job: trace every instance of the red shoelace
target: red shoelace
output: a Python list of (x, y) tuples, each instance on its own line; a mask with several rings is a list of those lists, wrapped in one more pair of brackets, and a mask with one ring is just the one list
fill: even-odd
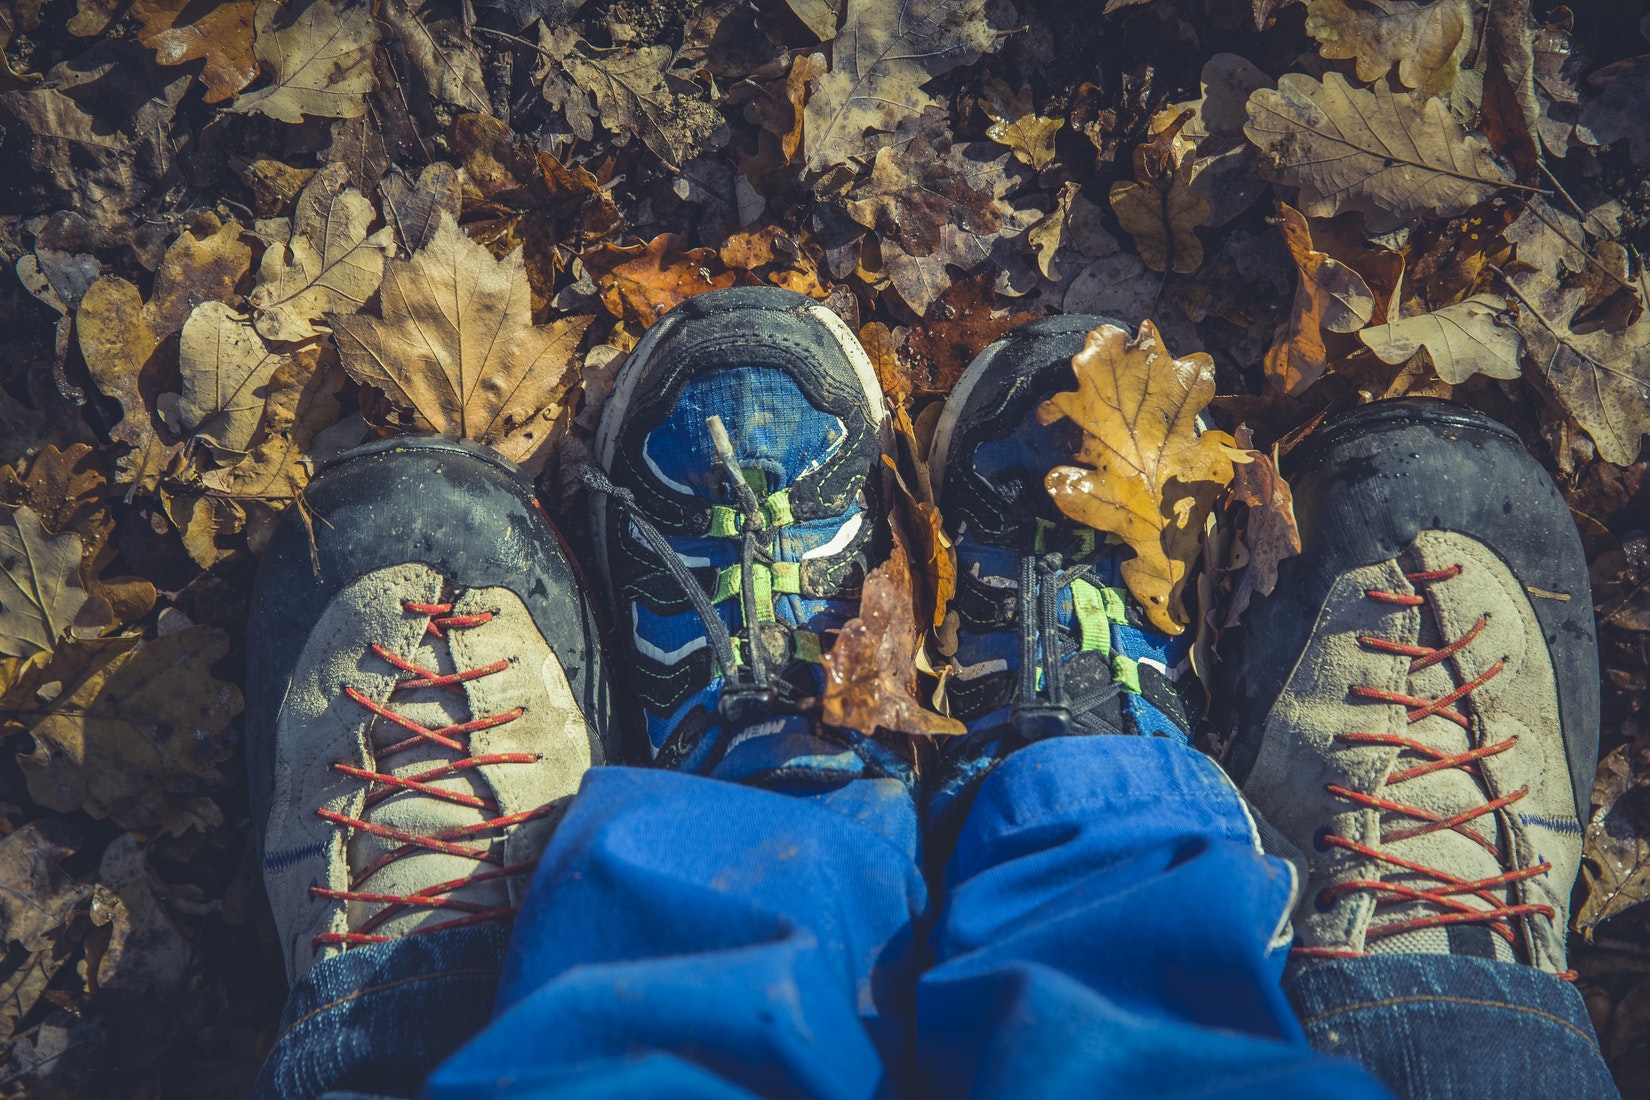
[[(384, 905), (355, 932), (316, 934), (312, 948), (384, 942), (394, 937), (373, 931), (392, 918), (413, 909), (449, 910), (461, 914), (452, 919), (419, 927), (414, 933), (425, 933), (510, 917), (516, 907), (492, 907), (446, 896), (460, 887), (530, 871), (537, 859), (507, 865), (492, 850), (492, 836), (481, 848), (461, 844), (550, 813), (552, 807), (546, 806), (425, 835), (385, 826), (322, 808), (316, 812), (325, 821), (401, 843), (353, 875), (347, 891), (311, 886), (310, 895), (342, 901), (377, 903)], [(500, 714), (433, 729), (413, 721), (346, 685), (344, 693), (378, 717), (404, 729), (409, 736), (374, 751), (376, 762), (425, 743), (439, 745), (457, 754), (453, 760), (403, 778), (345, 762), (333, 763), (334, 770), (367, 784), (366, 809), (398, 793), (411, 792), (496, 815), (499, 808), (494, 800), (433, 786), (434, 782), (480, 766), (538, 762), (538, 753), (470, 754), (470, 735), (514, 721), (524, 712), (518, 707)], [(382, 868), (422, 850), (474, 859), (484, 870), (401, 895), (361, 890), (361, 885)], [(369, 652), (409, 676), (395, 683), (389, 697), (408, 690), (434, 688), (463, 692), (463, 684), (507, 669), (508, 659), (446, 675), (422, 668), (373, 643)], [(427, 632), (441, 638), (445, 631), (469, 629), (492, 621), (492, 611), (468, 616), (452, 615), (453, 604), (401, 601), (408, 613), (430, 615)]]
[[(1395, 855), (1380, 848), (1326, 831), (1317, 839), (1321, 845), (1348, 850), (1390, 868), (1434, 881), (1439, 885), (1424, 889), (1373, 879), (1356, 879), (1334, 884), (1319, 892), (1319, 904), (1327, 906), (1344, 893), (1373, 893), (1377, 906), (1417, 902), (1430, 913), (1368, 926), (1366, 941), (1421, 929), (1459, 924), (1484, 924), (1518, 950), (1521, 938), (1510, 921), (1534, 913), (1553, 920), (1556, 912), (1549, 905), (1507, 904), (1490, 891), (1540, 876), (1552, 868), (1548, 861), (1525, 868), (1510, 868), (1507, 853), (1469, 825), (1527, 796), (1528, 786), (1449, 817), (1391, 798), (1328, 784), (1329, 792), (1358, 806), (1413, 820), (1416, 824), (1381, 828), (1381, 845), (1449, 829), (1485, 848), (1505, 870), (1501, 875), (1472, 880)], [(1394, 746), (1427, 759), (1388, 775), (1383, 794), (1408, 780), (1455, 767), (1481, 780), (1480, 760), (1512, 749), (1517, 736), (1455, 754), (1400, 734), (1350, 732), (1336, 736), (1344, 744)], [(1500, 658), (1481, 673), (1438, 698), (1426, 698), (1359, 685), (1350, 689), (1356, 696), (1404, 706), (1409, 725), (1434, 715), (1471, 730), (1471, 719), (1456, 706), (1504, 670), (1506, 661)], [(1409, 657), (1411, 674), (1447, 660), (1472, 643), (1486, 628), (1489, 617), (1483, 616), (1463, 635), (1438, 648), (1406, 644), (1362, 634), (1358, 643), (1375, 652)], [(1371, 589), (1364, 594), (1372, 601), (1418, 608), (1427, 602), (1424, 596)], [(1404, 574), (1416, 587), (1460, 576), (1461, 565)], [(1319, 957), (1356, 957), (1362, 953), (1340, 948), (1295, 947), (1296, 954)], [(1468, 895), (1488, 904), (1486, 908), (1474, 906), (1462, 898)]]

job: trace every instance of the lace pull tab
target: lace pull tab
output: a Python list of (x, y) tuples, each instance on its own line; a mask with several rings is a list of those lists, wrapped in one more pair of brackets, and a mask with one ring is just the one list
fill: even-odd
[(1026, 740), (1038, 740), (1069, 735), (1071, 726), (1071, 712), (1068, 706), (1040, 701), (1029, 705), (1016, 705), (1011, 712), (1011, 724), (1017, 735)]
[(776, 693), (772, 688), (746, 683), (725, 683), (721, 691), (718, 706), (719, 715), (730, 725), (746, 725), (763, 721), (771, 717), (776, 703)]

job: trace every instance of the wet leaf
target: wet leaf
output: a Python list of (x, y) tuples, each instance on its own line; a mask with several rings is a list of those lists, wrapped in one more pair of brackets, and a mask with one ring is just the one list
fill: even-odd
[(1286, 204), (1279, 203), (1278, 223), (1299, 274), (1291, 319), (1268, 351), (1265, 362), (1266, 374), (1274, 385), (1290, 396), (1296, 396), (1323, 376), (1329, 357), (1322, 332), (1351, 332), (1362, 328), (1372, 318), (1376, 303), (1368, 286), (1356, 271), (1312, 247), (1311, 231), (1304, 216)]
[(1196, 433), (1196, 418), (1215, 393), (1213, 359), (1201, 352), (1177, 359), (1163, 346), (1157, 329), (1148, 319), (1133, 339), (1123, 330), (1107, 324), (1089, 334), (1085, 347), (1073, 360), (1078, 390), (1054, 395), (1039, 408), (1039, 418), (1048, 424), (1063, 417), (1073, 420), (1085, 433), (1076, 466), (1057, 466), (1048, 473), (1045, 486), (1062, 512), (1082, 523), (1117, 536), (1136, 552), (1121, 568), (1123, 579), (1156, 629), (1178, 635), (1192, 619), (1181, 599), (1191, 562), (1200, 554), (1204, 524), (1221, 489), (1232, 479), (1234, 458), (1243, 459), (1229, 434), (1213, 430)]
[(720, 148), (730, 136), (726, 121), (704, 98), (694, 83), (668, 71), (672, 50), (663, 45), (607, 56), (591, 56), (577, 48), (566, 53), (563, 65), (574, 86), (591, 96), (593, 107), (584, 109), (623, 142), (635, 136), (667, 166), (679, 169), (698, 152)]
[(199, 75), (206, 87), (204, 98), (207, 103), (220, 103), (244, 89), (259, 73), (254, 55), (253, 0), (240, 0), (203, 6), (193, 0), (134, 0), (130, 14), (143, 25), (138, 37), (142, 45), (154, 51), (159, 65), (177, 65), (200, 59), (206, 61)]
[(1478, 295), (1452, 306), (1360, 330), (1357, 337), (1387, 364), (1402, 364), (1424, 346), (1439, 377), (1450, 384), (1460, 384), (1476, 373), (1495, 378), (1508, 379), (1518, 377), (1522, 342), (1511, 324), (1504, 300), (1492, 295)]
[(1299, 208), (1308, 216), (1327, 217), (1348, 209), (1364, 212), (1370, 232), (1385, 232), (1422, 217), (1456, 214), (1494, 194), (1510, 177), (1481, 136), (1467, 133), (1450, 115), (1442, 100), (1415, 93), (1394, 93), (1381, 83), (1371, 91), (1353, 88), (1333, 70), (1321, 82), (1292, 72), (1280, 78), (1277, 90), (1259, 89), (1250, 96), (1246, 135), (1263, 151), (1263, 174), (1276, 181), (1301, 187)]
[(1586, 896), (1571, 925), (1591, 942), (1596, 926), (1650, 898), (1650, 819), (1647, 815), (1646, 781), (1642, 761), (1631, 745), (1620, 745), (1600, 762), (1592, 791), (1593, 815), (1585, 830), (1581, 876)]
[(734, 274), (724, 269), (715, 252), (709, 249), (683, 249), (681, 237), (667, 232), (642, 245), (624, 246), (605, 244), (580, 256), (600, 287), (603, 304), (616, 317), (633, 319), (645, 326), (653, 324), (659, 316), (693, 295), (734, 285)]
[(1381, 80), (1396, 64), (1399, 81), (1407, 88), (1425, 88), (1436, 94), (1452, 86), (1473, 16), (1470, 0), (1434, 0), (1426, 4), (1403, 0), (1309, 0), (1305, 31), (1318, 40), (1322, 57), (1334, 60), (1355, 60), (1358, 80), (1371, 83)]
[(177, 832), (202, 825), (203, 795), (222, 786), (223, 778), (217, 767), (231, 752), (230, 724), (241, 709), (241, 695), (235, 685), (214, 679), (210, 667), (228, 652), (228, 636), (218, 628), (195, 624), (130, 648), (107, 648), (102, 659), (47, 706), (24, 709), (11, 717), (27, 728), (35, 743), (34, 753), (19, 758), (31, 798), (42, 805), (63, 812), (81, 811), (142, 833)]
[(258, 282), (249, 299), (254, 310), (256, 331), (269, 340), (295, 342), (311, 338), (319, 331), (314, 322), (326, 314), (353, 314), (379, 287), (386, 255), (393, 250), (393, 235), (388, 227), (367, 233), (377, 214), (370, 200), (347, 184), (347, 170), (343, 164), (331, 163), (318, 172), (299, 196), (290, 239), (285, 246), (273, 245), (263, 253)]
[(254, 52), (258, 61), (269, 70), (273, 84), (238, 97), (232, 110), (245, 113), (255, 111), (283, 122), (298, 124), (306, 117), (354, 118), (367, 110), (366, 95), (373, 89), (372, 51), (381, 34), (367, 4), (347, 0), (340, 6), (329, 0), (310, 0), (308, 4), (284, 6), (276, 0), (264, 0), (256, 8)]
[(1041, 171), (1052, 163), (1055, 157), (1054, 138), (1064, 124), (1064, 119), (1036, 115), (1028, 86), (1016, 94), (997, 77), (989, 77), (984, 88), (982, 106), (992, 125), (987, 129), (986, 137), (1009, 148), (1017, 160), (1036, 171)]
[(824, 659), (825, 683), (822, 701), (822, 721), (828, 725), (864, 731), (884, 730), (915, 735), (947, 735), (967, 732), (961, 721), (929, 711), (918, 700), (915, 658), (922, 640), (914, 606), (913, 581), (907, 552), (896, 536), (893, 554), (865, 580), (859, 615), (844, 625)]
[(565, 317), (548, 326), (532, 326), (521, 254), (516, 251), (498, 261), (464, 235), (445, 212), (430, 243), (407, 260), (389, 260), (380, 292), (383, 317), (329, 315), (344, 367), (355, 380), (382, 389), (395, 404), (413, 410), (417, 427), (500, 446), (512, 430), (560, 399), (578, 377), (572, 356), (590, 318)]
[(940, 295), (928, 320), (912, 328), (909, 346), (913, 364), (917, 371), (917, 390), (927, 393), (949, 393), (972, 359), (998, 336), (1034, 318), (1033, 314), (999, 308), (991, 289), (992, 273), (986, 272), (957, 282)]
[(833, 43), (830, 71), (815, 81), (805, 107), (804, 149), (808, 168), (816, 172), (866, 154), (866, 131), (892, 132), (936, 101), (922, 88), (930, 79), (975, 60), (994, 43), (995, 32), (983, 15), (986, 0), (847, 0), (847, 15)]

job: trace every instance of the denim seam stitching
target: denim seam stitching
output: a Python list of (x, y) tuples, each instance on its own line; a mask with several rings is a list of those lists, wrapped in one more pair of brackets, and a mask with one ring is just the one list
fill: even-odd
[(317, 1007), (281, 1031), (272, 1046), (277, 1045), (288, 1035), (297, 1028), (328, 1011), (371, 994), (413, 983), (452, 977), (498, 976), (502, 968), (469, 968), (418, 974), (358, 990)]
[(1534, 1015), (1554, 1022), (1573, 1032), (1595, 1050), (1600, 1050), (1595, 1040), (1570, 1021), (1549, 1012), (1507, 1002), (1440, 995), (1410, 995), (1356, 1003), (1338, 1007), (1301, 1019), (1302, 1026), (1306, 1027), (1331, 1017), (1365, 1009), (1391, 1007), (1412, 1003), (1434, 1002), (1498, 1008)]

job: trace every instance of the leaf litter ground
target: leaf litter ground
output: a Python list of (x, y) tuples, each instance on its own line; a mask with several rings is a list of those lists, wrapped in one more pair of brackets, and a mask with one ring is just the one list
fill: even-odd
[[(1605, 727), (1572, 951), (1607, 1057), (1628, 1095), (1650, 1083), (1650, 551), (1644, 434), (1649, 427), (1650, 49), (1635, 4), (1378, 0), (1112, 0), (1103, 7), (1041, 0), (262, 0), (0, 0), (0, 287), (0, 735), (0, 1093), (38, 1097), (242, 1095), (275, 1034), (283, 972), (250, 841), (239, 722), (246, 606), (258, 554), (321, 460), (371, 436), (434, 428), (485, 441), (531, 469), (552, 512), (582, 515), (578, 476), (616, 371), (647, 325), (689, 295), (736, 284), (778, 284), (823, 302), (862, 335), (894, 411), (897, 556), (869, 582), (866, 613), (834, 641), (821, 717), (924, 736), (956, 728), (918, 703), (944, 697), (955, 568), (924, 460), (940, 402), (974, 353), (1010, 326), (1055, 311), (1110, 314), (1044, 417), (1072, 454), (1049, 484), (1062, 507), (1135, 549), (1129, 582), (1161, 626), (1195, 631), (1200, 662), (1300, 543), (1278, 460), (1328, 413), (1406, 393), (1454, 398), (1512, 424), (1565, 490), (1590, 556), (1603, 659)], [(1130, 400), (1152, 404), (1167, 432), (1145, 431), (1116, 412)], [(1189, 433), (1200, 410), (1220, 431)]]

